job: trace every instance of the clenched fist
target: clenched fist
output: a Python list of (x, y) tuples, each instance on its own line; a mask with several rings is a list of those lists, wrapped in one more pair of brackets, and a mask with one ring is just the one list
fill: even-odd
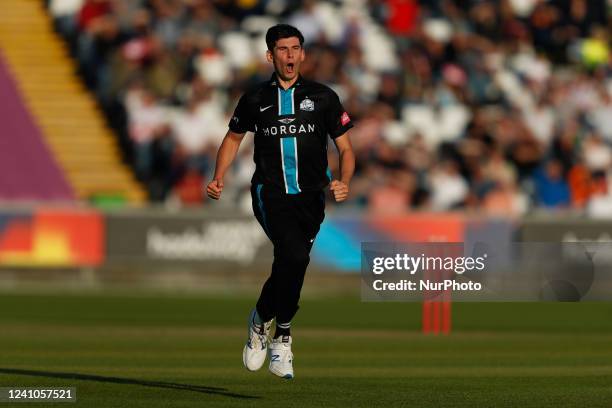
[(207, 186), (206, 191), (208, 196), (212, 199), (218, 200), (220, 198), (222, 190), (223, 190), (223, 181), (220, 179), (213, 179)]
[(348, 185), (338, 180), (333, 180), (330, 184), (330, 189), (333, 193), (335, 201), (337, 202), (341, 202), (347, 199), (348, 197), (349, 189)]

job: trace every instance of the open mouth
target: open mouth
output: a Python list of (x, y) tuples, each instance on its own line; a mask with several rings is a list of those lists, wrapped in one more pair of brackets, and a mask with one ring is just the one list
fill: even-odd
[(288, 63), (286, 67), (286, 71), (291, 74), (292, 73), (294, 72), (294, 64), (292, 63)]

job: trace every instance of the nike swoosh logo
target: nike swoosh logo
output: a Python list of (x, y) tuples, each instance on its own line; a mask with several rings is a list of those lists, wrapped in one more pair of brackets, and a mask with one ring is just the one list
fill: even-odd
[(259, 108), (260, 112), (262, 112), (272, 107), (274, 105), (270, 105), (266, 107), (261, 108), (263, 107), (261, 107)]

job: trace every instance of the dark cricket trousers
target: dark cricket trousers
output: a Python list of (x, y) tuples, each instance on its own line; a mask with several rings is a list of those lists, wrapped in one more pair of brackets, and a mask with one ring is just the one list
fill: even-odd
[(303, 192), (296, 194), (287, 194), (283, 191), (273, 186), (258, 184), (252, 184), (251, 189), (252, 201), (254, 214), (274, 246), (274, 258), (271, 274), (265, 283), (256, 306), (258, 314), (263, 321), (268, 321), (275, 317), (277, 323), (287, 323), (291, 321), (298, 309), (298, 303), (306, 269), (309, 263), (310, 258), (309, 254), (324, 217), (325, 199), (323, 191)]

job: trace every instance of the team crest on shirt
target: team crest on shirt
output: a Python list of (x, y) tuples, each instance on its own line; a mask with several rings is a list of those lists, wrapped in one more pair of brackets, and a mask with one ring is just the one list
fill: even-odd
[(300, 104), (300, 110), (307, 111), (314, 111), (314, 102), (306, 97)]

